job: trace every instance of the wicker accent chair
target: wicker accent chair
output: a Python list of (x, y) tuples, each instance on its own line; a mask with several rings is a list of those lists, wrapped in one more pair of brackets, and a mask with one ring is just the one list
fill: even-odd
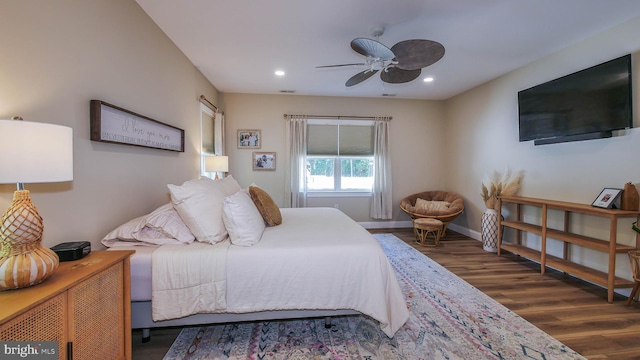
[[(445, 234), (448, 224), (454, 220), (458, 216), (464, 211), (464, 205), (462, 196), (454, 192), (440, 191), (427, 191), (424, 192), (413, 194), (401, 199), (400, 204), (400, 208), (411, 217), (412, 221), (418, 218), (430, 218), (440, 220), (443, 224), (442, 237)], [(418, 198), (429, 201), (445, 201), (450, 203), (449, 208), (445, 210), (436, 210), (426, 213), (414, 207)]]

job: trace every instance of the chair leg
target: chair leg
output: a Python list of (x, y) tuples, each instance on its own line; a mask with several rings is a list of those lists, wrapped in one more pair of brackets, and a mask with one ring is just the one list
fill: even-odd
[(449, 223), (450, 222), (443, 222), (443, 228), (441, 232), (441, 236), (445, 236), (446, 235), (446, 231), (448, 227)]
[(640, 283), (638, 282), (636, 282), (630, 295), (626, 304), (626, 306), (629, 306), (636, 295), (637, 294), (640, 287)]

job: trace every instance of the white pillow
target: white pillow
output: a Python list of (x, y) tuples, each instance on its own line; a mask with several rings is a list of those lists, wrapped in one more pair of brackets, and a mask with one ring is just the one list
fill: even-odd
[(105, 239), (106, 240), (116, 240), (118, 239), (124, 241), (136, 241), (134, 234), (140, 231), (144, 226), (146, 222), (146, 215), (144, 215), (133, 219), (119, 226), (115, 229), (110, 232), (103, 238), (103, 243)]
[(235, 194), (225, 198), (223, 206), (223, 221), (229, 235), (232, 244), (243, 246), (252, 246), (259, 242), (264, 231), (265, 225), (263, 218), (253, 202), (250, 196), (241, 190)]
[(148, 215), (146, 220), (145, 229), (150, 228), (177, 240), (182, 243), (189, 244), (195, 240), (194, 236), (176, 211), (171, 203), (167, 203), (153, 211)]
[(172, 204), (186, 225), (198, 241), (203, 242), (216, 243), (225, 239), (228, 234), (222, 219), (222, 209), (224, 198), (237, 192), (240, 188), (239, 184), (230, 176), (216, 181), (206, 177), (187, 181), (180, 186), (169, 184)]
[(234, 179), (232, 175), (230, 175), (218, 180), (213, 180), (219, 185), (223, 188), (224, 192), (229, 196), (234, 194), (241, 190), (241, 188), (238, 182)]
[[(158, 208), (149, 214), (133, 219), (118, 227), (109, 233), (103, 238), (102, 243), (107, 247), (135, 245), (146, 245), (151, 244), (156, 245), (189, 243), (193, 242), (195, 238), (186, 226), (170, 202)], [(139, 242), (148, 243), (143, 244)]]

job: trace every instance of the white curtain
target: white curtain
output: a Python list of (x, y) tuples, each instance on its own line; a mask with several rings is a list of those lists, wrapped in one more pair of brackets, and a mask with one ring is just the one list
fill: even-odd
[(306, 179), (307, 172), (306, 167), (307, 138), (306, 134), (307, 128), (307, 120), (306, 116), (296, 115), (287, 115), (288, 127), (288, 140), (290, 164), (289, 168), (288, 181), (286, 192), (288, 198), (287, 201), (290, 207), (294, 208), (299, 207), (306, 207), (307, 194)]
[(392, 186), (391, 167), (389, 149), (389, 132), (390, 118), (386, 117), (378, 117), (375, 119), (374, 132), (374, 163), (375, 165), (374, 174), (373, 195), (371, 203), (370, 216), (375, 219), (392, 219)]
[(216, 112), (214, 122), (214, 153), (217, 155), (225, 155), (224, 150), (225, 149), (224, 144), (224, 114), (220, 112)]

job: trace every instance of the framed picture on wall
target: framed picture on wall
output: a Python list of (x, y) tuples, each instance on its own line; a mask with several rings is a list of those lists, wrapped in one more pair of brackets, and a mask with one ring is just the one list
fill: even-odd
[(254, 152), (252, 157), (253, 161), (253, 170), (263, 170), (276, 171), (276, 152)]
[(261, 149), (261, 130), (249, 130), (243, 129), (237, 131), (237, 144), (239, 149), (244, 148)]
[(622, 189), (614, 188), (604, 188), (592, 204), (592, 206), (604, 208), (619, 208), (618, 199), (621, 195)]

